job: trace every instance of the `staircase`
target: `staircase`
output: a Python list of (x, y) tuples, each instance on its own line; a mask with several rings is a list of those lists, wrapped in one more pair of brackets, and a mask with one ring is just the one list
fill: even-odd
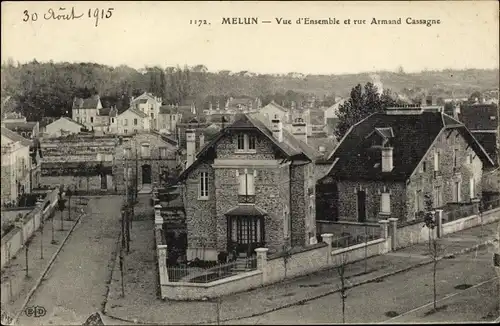
[(141, 188), (138, 192), (140, 194), (148, 194), (152, 193), (152, 188), (151, 184), (143, 184)]
[(236, 273), (249, 271), (254, 269), (251, 265), (251, 260), (250, 260), (245, 257), (238, 257), (234, 263), (232, 270), (232, 271)]

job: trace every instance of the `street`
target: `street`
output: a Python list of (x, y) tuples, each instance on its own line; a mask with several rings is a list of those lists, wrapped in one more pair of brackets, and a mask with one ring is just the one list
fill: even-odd
[[(438, 300), (446, 298), (438, 303), (438, 307), (447, 306), (434, 314), (425, 315), (433, 308), (432, 264), (413, 269), (407, 272), (388, 277), (381, 282), (370, 283), (350, 289), (347, 293), (345, 323), (390, 323), (471, 322), (492, 321), (499, 316), (499, 301), (500, 295), (495, 272), (492, 265), (492, 254), (490, 248), (449, 259), (444, 259), (438, 263), (437, 280), (437, 294)], [(230, 321), (225, 324), (295, 324), (299, 321), (306, 323), (342, 323), (342, 304), (339, 292), (294, 306), (251, 318)]]
[(120, 229), (120, 209), (123, 198), (116, 196), (108, 196), (101, 198), (91, 198), (88, 204), (88, 214), (82, 218), (55, 261), (52, 267), (28, 304), (27, 308), (40, 306), (46, 310), (45, 316), (40, 317), (28, 316), (24, 313), (20, 315), (18, 323), (22, 325), (42, 325), (53, 324), (58, 325), (81, 324), (92, 314), (101, 310), (101, 306), (106, 297), (106, 285), (110, 276), (110, 264), (114, 258), (114, 252)]

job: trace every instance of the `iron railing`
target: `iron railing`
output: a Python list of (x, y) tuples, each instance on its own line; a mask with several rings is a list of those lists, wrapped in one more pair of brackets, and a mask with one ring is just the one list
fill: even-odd
[(212, 267), (207, 268), (199, 267), (195, 267), (187, 265), (179, 266), (167, 266), (167, 269), (169, 278), (169, 282), (207, 283), (218, 280), (249, 271), (256, 270), (257, 268), (257, 257), (251, 257), (249, 258), (240, 259), (224, 264), (218, 264)]
[(371, 228), (367, 228), (366, 232), (362, 233), (363, 234), (352, 235), (348, 233), (343, 232), (341, 237), (334, 238), (332, 242), (332, 248), (345, 248), (359, 244), (364, 243), (381, 238), (380, 230)]

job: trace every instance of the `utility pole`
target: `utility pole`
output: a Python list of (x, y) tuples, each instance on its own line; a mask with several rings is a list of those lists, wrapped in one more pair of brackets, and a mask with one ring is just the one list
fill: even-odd
[(125, 185), (126, 190), (125, 209), (125, 216), (124, 221), (126, 229), (124, 231), (124, 236), (126, 236), (126, 245), (127, 253), (129, 253), (129, 245), (130, 235), (128, 226), (129, 222), (129, 208), (130, 204), (129, 191), (129, 174), (128, 159), (126, 162), (126, 187)]
[(137, 139), (135, 139), (135, 177), (135, 193), (134, 200), (137, 201), (138, 195), (138, 152)]

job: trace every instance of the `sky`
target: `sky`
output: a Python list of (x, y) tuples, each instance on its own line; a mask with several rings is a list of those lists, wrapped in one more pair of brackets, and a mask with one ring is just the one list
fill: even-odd
[[(111, 2), (62, 2), (2, 2), (1, 47), (2, 60), (9, 58), (21, 62), (34, 60), (43, 61), (93, 62), (115, 66), (124, 64), (137, 69), (147, 66), (204, 65), (211, 71), (229, 70), (234, 71), (251, 71), (257, 73), (277, 73), (332, 74), (387, 70), (395, 71), (401, 66), (406, 73), (427, 70), (482, 68), (499, 68), (499, 6), (497, 1), (371, 2), (152, 2), (145, 1)], [(223, 17), (255, 17), (260, 22), (256, 25), (234, 25), (222, 24)], [(50, 8), (57, 14), (62, 6), (69, 14), (74, 7), (75, 15), (85, 14), (80, 18), (68, 21), (50, 19)], [(338, 20), (340, 24), (326, 25), (312, 25), (296, 24), (297, 18)], [(88, 18), (88, 11), (103, 10), (106, 14), (107, 8), (113, 8), (111, 18), (100, 18), (96, 27), (94, 18)], [(426, 25), (406, 24), (406, 18), (440, 20), (440, 24)], [(402, 19), (402, 25), (378, 25), (370, 24), (373, 19)], [(291, 19), (292, 25), (276, 24), (276, 18)], [(190, 20), (205, 20), (208, 24), (200, 26), (190, 24)], [(355, 20), (366, 20), (365, 24), (353, 24)], [(27, 17), (36, 17), (36, 21), (23, 21)], [(351, 24), (345, 24), (345, 19), (351, 19)], [(266, 20), (273, 22), (269, 24), (260, 23)]]

